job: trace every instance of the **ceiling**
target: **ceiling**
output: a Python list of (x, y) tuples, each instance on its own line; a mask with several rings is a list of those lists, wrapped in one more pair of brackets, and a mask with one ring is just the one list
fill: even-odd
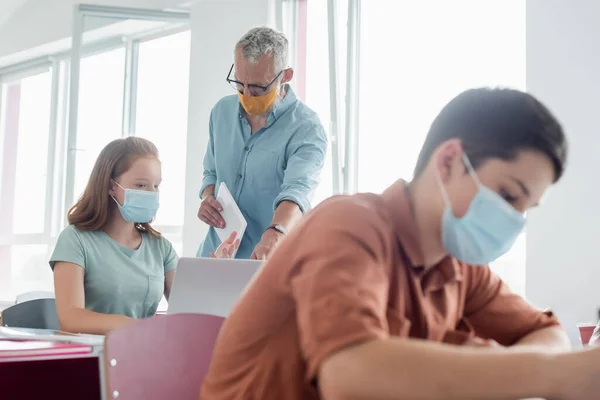
[[(27, 3), (38, 2), (42, 0), (0, 0), (0, 27), (7, 21), (22, 7)], [(180, 0), (175, 3), (179, 5), (175, 8), (182, 9), (187, 9), (196, 0), (190, 0), (186, 1)], [(108, 1), (102, 0), (95, 0), (89, 2), (96, 4), (111, 3), (118, 4), (117, 0)], [(54, 1), (52, 0), (44, 0), (47, 1)], [(167, 3), (172, 3), (174, 2), (164, 2)]]
[(0, 0), (0, 26), (6, 22), (17, 10), (30, 0)]

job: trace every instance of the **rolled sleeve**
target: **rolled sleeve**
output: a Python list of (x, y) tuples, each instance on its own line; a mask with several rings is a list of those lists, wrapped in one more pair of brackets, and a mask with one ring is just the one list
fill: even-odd
[(49, 263), (52, 270), (57, 262), (66, 262), (75, 264), (80, 266), (84, 269), (86, 269), (86, 252), (79, 233), (77, 229), (72, 225), (68, 225), (61, 233), (58, 238), (53, 252), (50, 259)]
[(291, 145), (292, 153), (289, 157), (284, 173), (284, 177), (281, 191), (274, 201), (274, 208), (275, 210), (282, 201), (290, 201), (296, 203), (303, 213), (307, 212), (311, 207), (312, 196), (320, 180), (320, 176), (324, 163), (327, 147), (327, 138), (323, 128), (320, 124), (314, 124), (306, 129), (292, 141)]
[(305, 227), (301, 240), (303, 244), (299, 271), (292, 279), (292, 294), (295, 300), (302, 354), (307, 363), (307, 379), (311, 380), (315, 378), (322, 362), (334, 353), (359, 342), (389, 337), (389, 329), (386, 315), (387, 295), (389, 291), (389, 263), (384, 262), (387, 242), (381, 231), (373, 222), (373, 216), (367, 215), (358, 207), (350, 205), (349, 209), (338, 209), (320, 219), (329, 221), (325, 227), (315, 221)]
[(165, 237), (161, 238), (163, 249), (163, 255), (164, 275), (173, 270), (176, 269), (179, 258), (171, 242), (166, 239)]
[(480, 337), (493, 339), (503, 345), (508, 346), (512, 345), (525, 336), (533, 332), (547, 327), (560, 325), (557, 319), (551, 312), (538, 310), (521, 297), (512, 292), (504, 282), (487, 267), (468, 267), (469, 279), (465, 304), (465, 316), (474, 328), (476, 334)]
[(203, 161), (203, 180), (201, 188), (199, 194), (200, 199), (204, 191), (208, 186), (212, 185), (216, 185), (217, 180), (215, 159), (214, 152), (213, 120), (213, 112), (211, 112), (209, 123), (209, 140), (206, 152)]

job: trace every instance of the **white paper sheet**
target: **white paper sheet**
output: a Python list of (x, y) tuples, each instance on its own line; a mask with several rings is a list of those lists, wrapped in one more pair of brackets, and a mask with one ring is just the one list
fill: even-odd
[(44, 329), (33, 329), (0, 327), (0, 339), (13, 339), (34, 340), (49, 341), (64, 342), (97, 346), (102, 346), (104, 343), (104, 335), (79, 334), (74, 334), (60, 331)]
[[(215, 228), (217, 234), (221, 241), (222, 242), (226, 240), (234, 231), (237, 233), (236, 238), (241, 240), (247, 226), (247, 222), (224, 181), (219, 187), (216, 198), (223, 208), (221, 214), (226, 223), (225, 229)], [(232, 256), (235, 257), (235, 252)]]

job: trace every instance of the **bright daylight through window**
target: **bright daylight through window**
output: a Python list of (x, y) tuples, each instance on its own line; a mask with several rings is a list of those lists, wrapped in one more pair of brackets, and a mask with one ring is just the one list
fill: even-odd
[[(525, 2), (514, 0), (457, 0), (453, 1), (433, 0), (385, 2), (387, 7), (381, 7), (382, 0), (361, 2), (361, 58), (360, 73), (358, 183), (360, 191), (381, 191), (399, 177), (410, 180), (418, 153), (430, 124), (443, 105), (460, 92), (468, 88), (486, 86), (502, 86), (525, 90)], [(522, 234), (511, 251), (491, 266), (518, 294), (525, 294), (525, 234)]]
[[(337, 192), (334, 182), (357, 182), (356, 190), (380, 192), (399, 178), (409, 179), (430, 122), (447, 101), (466, 88), (491, 85), (525, 89), (525, 2), (518, 0), (424, 0), (416, 2), (373, 0), (360, 2), (360, 14), (358, 78), (358, 106), (348, 111), (358, 118), (357, 132), (358, 150), (346, 161), (344, 147), (347, 117), (346, 103), (348, 31), (348, 0), (336, 0), (334, 37), (336, 66), (332, 69), (329, 37), (332, 33), (326, 0), (284, 0), (286, 10), (295, 10), (296, 23), (286, 22), (285, 32), (290, 38), (293, 66), (298, 71), (294, 89), (319, 116), (328, 134), (332, 135), (331, 99), (337, 99), (337, 137), (332, 139), (313, 205)], [(190, 31), (178, 29), (157, 34), (156, 29), (146, 37), (138, 33), (130, 39), (81, 53), (76, 155), (73, 175), (66, 174), (68, 162), (67, 140), (68, 56), (43, 68), (28, 69), (2, 77), (0, 105), (0, 183), (0, 301), (12, 301), (17, 294), (28, 290), (52, 290), (52, 276), (47, 262), (58, 234), (66, 222), (65, 188), (70, 186), (76, 199), (83, 190), (97, 155), (108, 142), (123, 135), (133, 134), (152, 140), (159, 149), (163, 167), (160, 210), (155, 223), (181, 255), (184, 206), (190, 43)], [(525, 292), (525, 234), (521, 234), (512, 251), (493, 264), (493, 268), (519, 295)], [(135, 95), (135, 103), (126, 117), (129, 87)], [(359, 169), (343, 168), (348, 165), (357, 165)], [(332, 75), (336, 77), (336, 85), (331, 84)], [(132, 53), (136, 62), (131, 64)]]
[[(484, 86), (502, 86), (525, 90), (525, 3), (517, 0), (492, 0), (483, 2), (476, 0), (424, 0), (417, 2), (370, 0), (360, 2), (360, 48), (358, 109), (350, 111), (358, 114), (358, 191), (380, 192), (399, 178), (410, 180), (419, 151), (430, 124), (443, 105), (460, 92), (468, 88)], [(331, 127), (330, 102), (331, 91), (328, 42), (324, 39), (328, 33), (327, 1), (307, 1), (306, 102), (318, 113), (327, 130)], [(522, 234), (511, 251), (491, 266), (518, 294), (525, 294), (525, 234)], [(345, 98), (348, 1), (338, 1), (336, 13), (337, 83), (338, 113), (345, 112)], [(318, 189), (317, 202), (332, 193), (332, 176), (335, 172), (330, 149), (322, 183)], [(338, 130), (340, 146), (343, 150), (344, 118), (340, 118)], [(354, 161), (344, 159), (342, 150), (338, 167), (343, 174), (343, 165)], [(432, 8), (440, 11), (431, 14)]]
[[(66, 128), (68, 81), (65, 69), (66, 62), (57, 62), (56, 87), (53, 93), (53, 69), (22, 71), (12, 79), (2, 76), (0, 122), (1, 183), (0, 204), (0, 302), (12, 302), (17, 294), (35, 290), (53, 290), (53, 279), (48, 263), (57, 235), (66, 223), (66, 211), (63, 206), (66, 169), (65, 156), (67, 152)], [(176, 250), (181, 254), (182, 245), (183, 209), (187, 123), (190, 40), (189, 30), (180, 30), (137, 40), (136, 99), (136, 131), (124, 134), (135, 134), (153, 141), (159, 149), (163, 165), (163, 184), (161, 188), (161, 208), (155, 224), (173, 244)], [(126, 74), (127, 46), (121, 44), (82, 55), (80, 71), (77, 142), (73, 186), (75, 199), (83, 192), (97, 156), (103, 147), (112, 140), (122, 136)]]
[(48, 154), (50, 110), (51, 78), (52, 74), (50, 70), (2, 84), (2, 93), (0, 119), (0, 136), (3, 140), (0, 149), (2, 151), (0, 213), (0, 284), (1, 300), (14, 299), (14, 295), (32, 287), (43, 289), (52, 288), (52, 276), (47, 264), (49, 246), (43, 239), (47, 230), (47, 200), (46, 196), (48, 183)]

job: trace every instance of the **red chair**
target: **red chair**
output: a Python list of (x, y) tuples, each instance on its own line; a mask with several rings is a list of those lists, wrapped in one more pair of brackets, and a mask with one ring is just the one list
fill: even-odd
[(592, 324), (577, 324), (577, 326), (579, 330), (580, 338), (582, 345), (587, 346), (591, 338), (596, 327), (596, 325)]
[(104, 352), (107, 384), (107, 399), (146, 400), (162, 399), (195, 400), (199, 397), (201, 385), (208, 368), (217, 336), (224, 319), (220, 317), (201, 314), (176, 314), (141, 320), (107, 335)]

